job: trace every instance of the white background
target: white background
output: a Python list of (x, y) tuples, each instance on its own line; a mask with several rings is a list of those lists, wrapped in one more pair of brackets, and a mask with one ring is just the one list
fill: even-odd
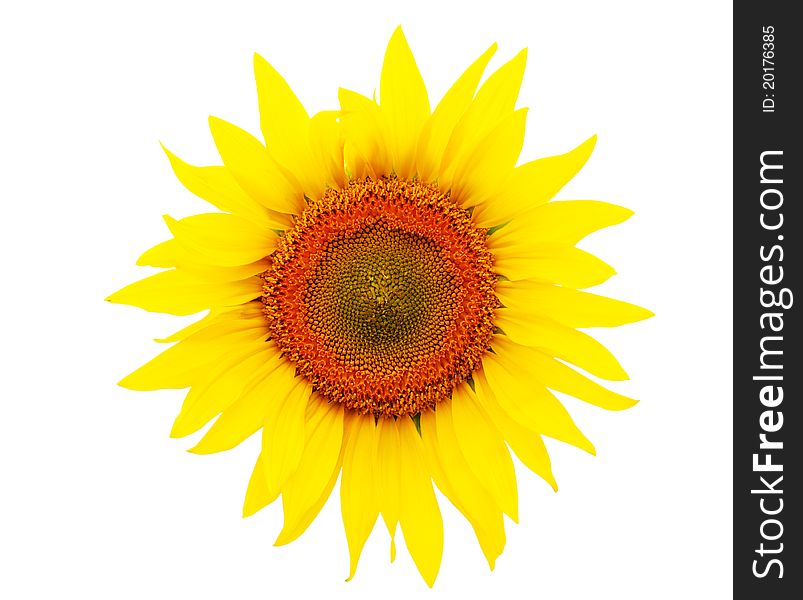
[[(732, 584), (731, 235), (731, 4), (727, 2), (444, 2), (330, 2), (34, 2), (0, 8), (0, 126), (3, 386), (0, 431), (0, 596), (7, 598), (406, 598), (418, 593), (434, 598), (730, 598)], [(258, 133), (258, 115), (251, 70), (253, 51), (261, 53), (286, 77), (311, 112), (335, 106), (338, 85), (372, 94), (387, 41), (396, 24), (402, 24), (435, 102), (462, 70), (494, 40), (501, 45), (493, 66), (529, 46), (530, 56), (519, 105), (531, 107), (522, 161), (569, 150), (595, 132), (600, 139), (590, 163), (559, 197), (603, 199), (632, 207), (637, 216), (584, 242), (620, 273), (596, 291), (649, 306), (658, 316), (647, 322), (599, 333), (633, 378), (614, 388), (643, 401), (629, 412), (610, 413), (569, 400), (569, 409), (599, 450), (595, 458), (560, 443), (550, 443), (559, 494), (522, 467), (519, 471), (520, 525), (508, 524), (508, 545), (491, 574), (466, 521), (442, 498), (446, 538), (441, 574), (431, 592), (419, 578), (402, 543), (396, 563), (389, 565), (387, 534), (378, 522), (353, 581), (344, 583), (349, 563), (336, 494), (303, 538), (285, 548), (271, 547), (281, 525), (280, 502), (250, 519), (240, 519), (241, 500), (259, 446), (256, 437), (229, 453), (206, 457), (187, 454), (194, 440), (170, 440), (167, 435), (182, 398), (181, 392), (134, 393), (115, 386), (117, 380), (156, 352), (150, 340), (178, 328), (184, 320), (102, 302), (106, 295), (148, 272), (133, 265), (138, 253), (167, 236), (160, 214), (182, 216), (207, 209), (174, 180), (158, 140), (194, 164), (217, 162), (205, 118), (212, 113)]]

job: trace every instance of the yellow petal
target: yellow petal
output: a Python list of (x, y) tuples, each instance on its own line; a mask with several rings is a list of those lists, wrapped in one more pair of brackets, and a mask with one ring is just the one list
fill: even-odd
[(494, 44), (479, 57), (458, 79), (444, 96), (424, 126), (419, 140), (416, 160), (418, 176), (425, 181), (430, 181), (434, 179), (443, 153), (456, 125), (467, 109), (473, 99), (476, 88), (489, 61), (497, 49), (498, 45)]
[[(282, 76), (261, 56), (254, 54), (254, 65), (260, 112), (260, 126), (268, 142), (274, 138), (284, 139), (298, 133), (306, 126), (309, 117), (304, 107)], [(290, 143), (290, 139), (283, 143)]]
[(310, 126), (310, 119), (305, 109), (288, 84), (274, 68), (258, 54), (254, 56), (254, 67), (258, 93), (260, 113), (260, 125), (268, 148), (272, 157), (281, 165), (289, 171), (300, 184), (300, 191), (311, 197), (316, 197), (324, 190), (326, 181), (325, 172), (320, 169), (313, 153), (309, 138)]
[(502, 512), (488, 492), (477, 479), (463, 456), (454, 433), (451, 419), (443, 419), (438, 429), (436, 418), (436, 411), (428, 411), (421, 414), (421, 435), (424, 446), (427, 466), (439, 488), (471, 523), (481, 548), (492, 570), (495, 565), (495, 560), (505, 548), (505, 534)]
[(252, 435), (263, 426), (269, 403), (274, 399), (274, 390), (265, 383), (268, 377), (284, 359), (280, 358), (278, 351), (261, 365), (257, 365), (251, 377), (240, 395), (229, 407), (225, 409), (199, 442), (188, 451), (198, 454), (208, 454), (224, 451), (233, 448)]
[(174, 237), (153, 247), (141, 255), (137, 261), (138, 266), (150, 266), (162, 268), (177, 268), (182, 271), (201, 280), (209, 282), (221, 282), (243, 280), (266, 271), (269, 266), (268, 259), (263, 259), (243, 265), (227, 266), (211, 265), (205, 256), (191, 250), (180, 243)]
[[(228, 321), (227, 314), (241, 307), (234, 308), (227, 308), (210, 310), (204, 317), (168, 336), (161, 338), (156, 338), (154, 341), (161, 343), (170, 343), (183, 340), (192, 335), (199, 332), (214, 323), (221, 320)], [(257, 302), (253, 302), (240, 306), (245, 307), (257, 306)], [(266, 327), (265, 331), (266, 337), (268, 332)]]
[(369, 176), (376, 178), (392, 173), (392, 158), (388, 147), (389, 129), (385, 116), (376, 102), (357, 93), (342, 88), (338, 91), (341, 108), (341, 122), (345, 145), (345, 155), (347, 167), (354, 178)]
[(557, 484), (552, 473), (550, 459), (545, 445), (540, 435), (528, 429), (507, 414), (499, 405), (494, 398), (484, 393), (485, 388), (476, 384), (475, 388), (477, 400), (512, 450), (526, 466), (541, 477), (557, 492)]
[(254, 67), (260, 113), (260, 126), (266, 142), (275, 158), (281, 163), (285, 157), (292, 155), (306, 139), (309, 117), (304, 107), (283, 77), (261, 56), (254, 54)]
[(196, 265), (188, 263), (176, 265), (182, 270), (205, 281), (214, 282), (225, 282), (243, 280), (258, 275), (267, 271), (270, 265), (269, 259), (265, 258), (254, 262), (237, 266)]
[(176, 156), (162, 145), (177, 179), (192, 193), (223, 211), (247, 217), (272, 229), (285, 229), (290, 223), (283, 215), (268, 210), (245, 193), (226, 167), (220, 166), (199, 167), (188, 164)]
[[(520, 90), (526, 65), (528, 51), (525, 47), (509, 61), (503, 65), (489, 77), (480, 88), (471, 109), (472, 113), (472, 119), (477, 119), (476, 123), (486, 123), (485, 129), (490, 129), (494, 121), (497, 121), (513, 110)], [(460, 127), (467, 127), (464, 122)]]
[(489, 353), (483, 359), (482, 371), (475, 372), (473, 376), (479, 393), (485, 398), (495, 399), (500, 407), (513, 419), (534, 432), (566, 442), (594, 454), (593, 446), (577, 427), (562, 404), (531, 375), (525, 365), (526, 357), (513, 355), (502, 357)]
[(214, 311), (199, 321), (164, 339), (156, 340), (162, 342), (182, 342), (172, 346), (120, 381), (119, 385), (132, 390), (149, 390), (188, 387), (208, 373), (210, 365), (215, 364), (224, 355), (267, 336), (268, 332), (260, 309), (255, 309), (256, 303), (222, 311)]
[(528, 354), (528, 361), (532, 372), (542, 384), (549, 388), (572, 396), (607, 410), (622, 410), (634, 406), (638, 401), (611, 391), (587, 378), (568, 366), (555, 359), (534, 350)]
[(494, 271), (510, 280), (517, 282), (524, 279), (531, 279), (538, 282), (559, 284), (571, 288), (585, 288), (600, 284), (615, 274), (615, 270), (602, 260), (578, 248), (550, 243), (523, 243), (523, 244), (494, 251)]
[(128, 389), (142, 391), (162, 389), (177, 389), (189, 387), (206, 376), (211, 368), (224, 356), (265, 335), (262, 331), (248, 330), (246, 331), (232, 331), (213, 340), (186, 340), (172, 346), (121, 380), (118, 385)]
[(521, 109), (504, 118), (482, 141), (473, 152), (457, 165), (452, 180), (443, 179), (443, 186), (451, 185), (453, 199), (457, 204), (468, 207), (480, 204), (498, 192), (498, 190), (511, 175), (523, 146), (527, 109)]
[(243, 130), (221, 119), (210, 117), (209, 124), (217, 148), (225, 165), (242, 189), (252, 198), (267, 208), (288, 214), (299, 214), (303, 208), (303, 195), (298, 192), (298, 186), (288, 180), (285, 173), (276, 165), (265, 147), (255, 138)]
[(377, 423), (376, 446), (374, 453), (374, 468), (377, 497), (380, 511), (391, 538), (391, 562), (395, 560), (396, 549), (395, 544), (395, 537), (396, 527), (399, 519), (400, 501), (400, 459), (400, 448), (399, 435), (395, 418), (380, 418)]
[(442, 421), (451, 417), (455, 434), (460, 448), (470, 467), (484, 487), (488, 490), (499, 507), (516, 522), (518, 517), (516, 480), (512, 460), (501, 436), (479, 404), (467, 384), (463, 383), (454, 390), (452, 402), (444, 402), (439, 404), (436, 416), (439, 429)]
[(425, 467), (425, 461), (422, 440), (412, 420), (407, 417), (400, 417), (397, 421), (401, 451), (400, 456), (400, 476), (399, 485), (401, 492), (400, 523), (406, 545), (421, 575), (431, 588), (437, 576), (441, 562), (443, 546), (443, 523), (429, 473)]
[(231, 333), (243, 331), (253, 332), (253, 339), (266, 338), (269, 332), (265, 321), (262, 302), (255, 301), (233, 307), (224, 308), (211, 310), (207, 316), (169, 336), (154, 340), (161, 343), (167, 343), (185, 340), (192, 342), (199, 341), (216, 341)]
[(284, 513), (284, 526), (275, 543), (277, 546), (287, 544), (301, 535), (315, 518), (329, 496), (339, 473), (341, 461), (341, 451), (343, 443), (343, 426), (344, 412), (342, 404), (326, 402), (313, 393), (306, 411), (306, 439), (302, 456), (297, 468), (282, 489), (282, 498)]
[(200, 257), (183, 246), (175, 239), (171, 238), (154, 246), (143, 253), (137, 260), (136, 264), (139, 266), (150, 266), (160, 268), (171, 268), (181, 266), (188, 263), (198, 263)]
[[(304, 378), (291, 379), (295, 372), (295, 366), (287, 360), (275, 372), (281, 372), (281, 379), (273, 390), (274, 398), (268, 404), (263, 428), (262, 451), (265, 457), (265, 470), (267, 485), (270, 490), (281, 490), (286, 482), (295, 471), (302, 457), (305, 443), (305, 412), (311, 393), (311, 384)], [(291, 382), (295, 383), (291, 390), (287, 390)]]
[(342, 454), (328, 481), (319, 496), (303, 515), (299, 516), (295, 522), (291, 523), (285, 517), (285, 525), (274, 543), (275, 547), (285, 545), (293, 541), (303, 534), (317, 516), (330, 496), (340, 473), (342, 461)]
[(246, 219), (235, 215), (215, 213), (193, 215), (177, 221), (166, 215), (164, 218), (171, 232), (179, 243), (189, 250), (203, 257), (205, 261), (213, 265), (226, 266), (246, 265), (262, 259), (272, 253), (276, 246), (277, 236), (272, 231), (254, 224)]
[(411, 178), (414, 174), (414, 160), (419, 134), (424, 123), (431, 113), (426, 87), (401, 28), (399, 26), (392, 35), (385, 55), (380, 82), (380, 105), (387, 118), (391, 135), (390, 142), (394, 172), (401, 178)]
[(505, 222), (509, 219), (513, 220), (488, 238), (488, 248), (497, 249), (516, 245), (526, 241), (547, 242), (574, 245), (589, 234), (606, 227), (618, 224), (628, 219), (634, 212), (623, 207), (599, 201), (583, 200), (548, 202), (533, 209), (510, 213), (506, 218), (498, 218), (488, 221), (483, 218), (485, 211), (497, 213), (496, 203), (501, 204), (503, 209), (510, 211), (503, 199), (494, 201), (475, 210), (471, 218), (483, 227)]
[(278, 492), (271, 493), (266, 484), (261, 453), (257, 460), (249, 482), (245, 497), (243, 509), (243, 517), (251, 516), (275, 500), (278, 496)]
[(515, 317), (509, 313), (509, 309), (497, 309), (495, 322), (498, 327), (502, 329), (510, 340), (519, 344), (542, 349), (546, 353), (571, 363), (601, 378), (609, 380), (627, 380), (628, 376), (614, 356), (601, 344), (587, 334), (542, 317), (531, 317), (525, 320)]
[(171, 429), (171, 438), (183, 437), (195, 432), (235, 402), (253, 379), (255, 374), (262, 377), (264, 365), (278, 353), (273, 343), (258, 341), (244, 345), (236, 351), (222, 358), (220, 362), (214, 365), (203, 379), (194, 382)]
[(310, 122), (310, 143), (313, 154), (317, 159), (320, 170), (328, 175), (327, 182), (339, 187), (345, 186), (347, 180), (344, 168), (343, 137), (339, 121), (339, 113), (335, 111), (322, 111), (313, 116)]
[(596, 135), (592, 137), (570, 152), (562, 155), (544, 158), (522, 165), (516, 169), (508, 184), (498, 196), (476, 210), (473, 219), (480, 227), (489, 227), (505, 223), (516, 216), (549, 201), (571, 180), (587, 161), (596, 143)]
[(439, 170), (442, 180), (450, 179), (454, 168), (477, 148), (481, 142), (499, 122), (513, 111), (520, 88), (526, 63), (527, 50), (522, 51), (491, 75), (479, 90), (476, 97), (456, 126), (444, 152)]
[(177, 315), (190, 315), (212, 307), (231, 306), (248, 302), (262, 295), (262, 280), (256, 277), (252, 277), (237, 281), (211, 282), (190, 273), (175, 269), (158, 273), (124, 287), (107, 298), (111, 302), (136, 306), (149, 311), (167, 313)]
[(598, 327), (613, 327), (642, 320), (653, 316), (652, 312), (638, 306), (625, 302), (589, 293), (531, 281), (503, 282), (498, 283), (495, 292), (504, 305), (510, 309), (510, 313), (514, 318), (525, 319), (534, 314), (546, 316), (564, 325), (577, 328)]
[(375, 428), (373, 415), (365, 416), (350, 412), (346, 418), (346, 435), (341, 483), (341, 512), (349, 550), (350, 560), (349, 580), (354, 576), (362, 549), (375, 524), (378, 514), (378, 504), (376, 496), (373, 468), (373, 455), (375, 444)]

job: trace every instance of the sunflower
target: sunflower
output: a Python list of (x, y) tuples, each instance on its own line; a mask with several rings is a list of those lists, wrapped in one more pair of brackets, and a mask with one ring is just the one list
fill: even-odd
[(220, 210), (165, 222), (173, 237), (143, 253), (137, 264), (166, 269), (113, 293), (110, 301), (181, 316), (209, 310), (201, 320), (160, 341), (173, 344), (120, 382), (131, 390), (190, 388), (170, 435), (183, 438), (215, 420), (192, 451), (201, 455), (231, 449), (261, 429), (262, 446), (245, 495), (244, 515), (251, 515), (281, 496), (285, 523), (275, 544), (284, 545), (301, 535), (320, 511), (340, 477), (340, 501), (353, 577), (364, 545), (380, 514), (389, 533), (393, 561), (397, 528), (426, 584), (433, 585), (442, 559), (443, 525), (433, 483), (469, 521), (491, 569), (505, 544), (504, 515), (518, 519), (516, 478), (510, 452), (557, 490), (543, 436), (595, 453), (553, 392), (564, 393), (609, 410), (629, 408), (636, 401), (608, 390), (572, 367), (609, 381), (628, 378), (615, 357), (580, 328), (617, 326), (652, 316), (646, 309), (579, 290), (601, 283), (615, 273), (610, 266), (575, 246), (586, 235), (629, 218), (631, 210), (595, 200), (549, 202), (589, 159), (595, 136), (568, 153), (516, 166), (524, 138), (526, 109), (515, 109), (526, 60), (524, 50), (479, 84), (496, 44), (474, 61), (431, 111), (426, 88), (400, 27), (390, 38), (381, 73), (378, 101), (341, 88), (339, 110), (309, 115), (285, 81), (261, 56), (254, 60), (263, 142), (241, 129), (215, 117), (209, 123), (223, 166), (194, 167), (165, 150), (177, 178), (192, 192)]

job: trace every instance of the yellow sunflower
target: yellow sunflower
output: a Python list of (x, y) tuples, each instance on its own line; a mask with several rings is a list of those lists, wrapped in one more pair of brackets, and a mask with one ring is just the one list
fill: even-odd
[(444, 529), (432, 482), (467, 518), (492, 569), (505, 544), (503, 514), (517, 521), (517, 487), (510, 452), (556, 489), (543, 436), (595, 452), (554, 394), (554, 390), (615, 411), (636, 402), (602, 387), (571, 366), (610, 381), (628, 377), (612, 354), (579, 328), (616, 326), (652, 316), (646, 309), (578, 290), (602, 283), (615, 272), (606, 264), (575, 246), (586, 234), (629, 218), (630, 210), (598, 201), (550, 201), (589, 158), (595, 137), (565, 154), (516, 165), (523, 144), (526, 110), (515, 108), (527, 56), (524, 50), (479, 84), (496, 44), (469, 66), (432, 111), (424, 82), (400, 28), (390, 38), (381, 74), (378, 100), (340, 89), (340, 110), (309, 115), (282, 77), (260, 56), (254, 58), (263, 142), (230, 123), (213, 117), (209, 123), (223, 166), (195, 167), (166, 152), (177, 177), (189, 190), (221, 210), (166, 222), (173, 237), (144, 253), (137, 264), (167, 269), (113, 293), (109, 301), (182, 316), (209, 310), (200, 321), (162, 340), (173, 345), (120, 382), (131, 390), (190, 388), (170, 435), (188, 436), (216, 419), (192, 452), (203, 454), (228, 450), (262, 429), (262, 449), (246, 492), (243, 515), (251, 515), (282, 495), (284, 526), (275, 544), (286, 544), (302, 534), (325, 504), (339, 476), (342, 513), (353, 575), (366, 540), (380, 514), (391, 537), (391, 561), (397, 525), (422, 578), (432, 586), (441, 562)]

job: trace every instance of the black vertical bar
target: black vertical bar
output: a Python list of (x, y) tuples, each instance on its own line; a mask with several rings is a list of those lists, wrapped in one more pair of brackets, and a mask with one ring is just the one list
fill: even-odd
[(803, 599), (803, 539), (800, 534), (801, 486), (801, 380), (803, 369), (800, 352), (802, 335), (798, 303), (803, 303), (803, 290), (799, 285), (803, 263), (800, 250), (803, 227), (801, 181), (803, 175), (800, 150), (802, 126), (801, 73), (803, 38), (799, 21), (793, 16), (794, 3), (754, 1), (734, 4), (734, 431), (734, 593), (736, 598)]

